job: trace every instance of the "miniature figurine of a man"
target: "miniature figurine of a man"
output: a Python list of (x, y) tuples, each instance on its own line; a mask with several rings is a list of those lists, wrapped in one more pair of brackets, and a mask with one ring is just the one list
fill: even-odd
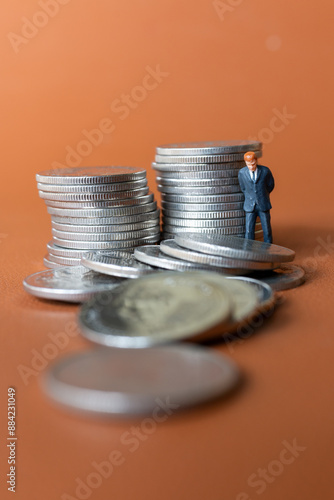
[(264, 241), (268, 243), (272, 243), (272, 233), (270, 219), (270, 210), (272, 207), (269, 196), (275, 186), (273, 175), (268, 167), (257, 164), (257, 155), (253, 152), (247, 152), (244, 156), (246, 166), (239, 171), (238, 176), (240, 187), (245, 196), (244, 207), (246, 214), (246, 226), (245, 239), (254, 239), (255, 235), (255, 226), (257, 215), (260, 219), (264, 236)]

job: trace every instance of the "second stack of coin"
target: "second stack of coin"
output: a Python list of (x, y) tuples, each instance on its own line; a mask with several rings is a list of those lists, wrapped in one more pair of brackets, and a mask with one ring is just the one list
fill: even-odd
[[(220, 141), (199, 143), (171, 144), (157, 147), (155, 161), (152, 165), (157, 174), (158, 189), (161, 193), (161, 199), (163, 230), (162, 238), (173, 238), (180, 232), (212, 233), (225, 235), (244, 236), (245, 230), (245, 214), (243, 210), (244, 195), (241, 191), (238, 180), (238, 171), (245, 166), (243, 159), (244, 153), (248, 151), (254, 151), (258, 157), (262, 157), (262, 146), (261, 142), (239, 141)], [(255, 235), (256, 239), (263, 239), (261, 224), (257, 220)]]
[(42, 172), (36, 175), (40, 197), (45, 201), (48, 211), (51, 215), (53, 240), (48, 244), (48, 254), (43, 261), (46, 267), (54, 268), (59, 266), (80, 264), (80, 259), (87, 251), (119, 249), (131, 251), (138, 245), (157, 243), (160, 238), (159, 213), (153, 194), (149, 193), (146, 176), (146, 170), (132, 167), (110, 167), (67, 168)]

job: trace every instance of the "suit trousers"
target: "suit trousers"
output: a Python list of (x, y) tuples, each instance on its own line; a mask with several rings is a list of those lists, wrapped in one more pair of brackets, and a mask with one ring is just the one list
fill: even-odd
[(259, 216), (261, 223), (264, 235), (264, 242), (272, 243), (272, 233), (270, 221), (270, 210), (266, 211), (260, 211), (256, 204), (252, 212), (245, 212), (246, 216), (246, 227), (245, 238), (254, 240), (255, 236), (255, 224), (257, 216)]

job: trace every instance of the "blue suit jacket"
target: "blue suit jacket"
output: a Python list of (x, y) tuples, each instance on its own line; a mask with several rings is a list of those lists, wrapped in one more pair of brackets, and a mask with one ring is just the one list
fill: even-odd
[(257, 165), (258, 172), (256, 181), (254, 182), (251, 178), (249, 170), (247, 166), (241, 169), (238, 174), (238, 178), (241, 189), (245, 196), (244, 209), (247, 212), (253, 212), (256, 204), (258, 205), (260, 211), (267, 211), (272, 208), (269, 195), (274, 188), (274, 178), (269, 168), (261, 165)]

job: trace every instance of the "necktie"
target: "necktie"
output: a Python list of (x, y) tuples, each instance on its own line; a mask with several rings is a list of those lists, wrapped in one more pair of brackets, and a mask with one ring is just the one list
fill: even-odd
[(252, 179), (254, 183), (255, 181), (255, 172), (252, 172)]

